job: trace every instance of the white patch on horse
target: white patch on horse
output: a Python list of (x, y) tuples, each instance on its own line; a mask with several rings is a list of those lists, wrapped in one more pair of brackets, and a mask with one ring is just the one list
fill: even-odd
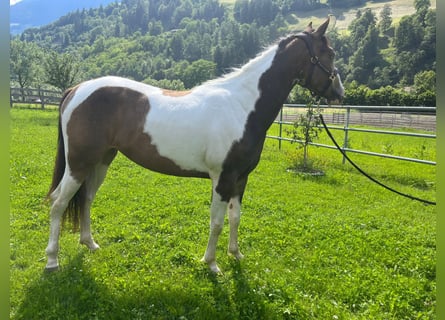
[(176, 164), (185, 170), (196, 170), (202, 172), (220, 172), (222, 168), (222, 161), (228, 153), (233, 143), (240, 140), (243, 135), (248, 116), (254, 111), (255, 103), (260, 95), (258, 85), (260, 77), (270, 66), (278, 47), (274, 46), (250, 62), (241, 69), (225, 77), (211, 81), (195, 88), (187, 95), (176, 97), (166, 96), (162, 93), (153, 94), (149, 96), (150, 108), (143, 131), (150, 136), (160, 155), (174, 160)]

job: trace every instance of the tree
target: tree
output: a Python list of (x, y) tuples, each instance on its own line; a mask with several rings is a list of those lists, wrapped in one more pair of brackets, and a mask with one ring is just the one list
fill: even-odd
[(381, 12), (380, 13), (380, 19), (379, 24), (378, 26), (381, 33), (387, 35), (389, 31), (391, 28), (392, 23), (392, 19), (391, 14), (392, 16), (392, 10), (390, 5), (389, 4), (385, 4)]
[(80, 74), (80, 64), (77, 58), (73, 55), (68, 53), (60, 54), (53, 52), (48, 55), (44, 65), (46, 78), (46, 82), (51, 85), (63, 91), (74, 85), (79, 79), (78, 78)]
[(201, 59), (194, 62), (185, 68), (183, 75), (181, 78), (186, 88), (191, 88), (201, 83), (210, 79), (214, 78), (216, 71), (216, 64), (213, 62)]
[(436, 74), (435, 72), (430, 70), (431, 71), (424, 71), (417, 73), (414, 77), (414, 86), (416, 94), (420, 94), (424, 92), (429, 91), (435, 92), (436, 84)]
[(398, 27), (395, 32), (394, 45), (397, 52), (396, 63), (399, 73), (399, 77), (405, 84), (412, 84), (414, 79), (415, 74), (423, 70), (431, 70), (435, 68), (436, 55), (435, 50), (436, 31), (435, 24), (435, 11), (428, 11), (423, 19), (423, 24), (419, 20), (416, 14), (410, 16), (406, 16), (401, 19)]
[(431, 5), (430, 0), (414, 0), (414, 6), (416, 10), (416, 16), (419, 23), (424, 27), (426, 26), (425, 22), (425, 18), (428, 12), (430, 5)]
[(369, 85), (374, 75), (374, 69), (381, 64), (383, 59), (380, 54), (378, 43), (378, 33), (377, 29), (374, 25), (370, 25), (364, 37), (360, 43), (355, 53), (350, 60), (350, 65), (351, 71), (347, 78), (349, 81), (356, 80), (362, 83)]
[(174, 60), (178, 61), (182, 58), (184, 49), (184, 43), (183, 38), (184, 40), (184, 35), (178, 32), (174, 32), (169, 42), (169, 49), (168, 47), (169, 52)]
[(41, 72), (40, 65), (43, 54), (41, 49), (37, 45), (16, 39), (11, 41), (10, 48), (10, 73), (13, 80), (17, 81), (21, 88), (28, 87), (39, 82)]
[(314, 141), (322, 130), (321, 126), (321, 120), (319, 116), (321, 112), (319, 106), (315, 106), (311, 103), (308, 103), (306, 113), (300, 114), (296, 122), (294, 122), (293, 127), (288, 133), (291, 134), (292, 139), (297, 141), (303, 149), (303, 163), (301, 168), (294, 168), (299, 169), (305, 172), (311, 172), (313, 169), (309, 163), (308, 158), (308, 147), (310, 143)]
[(376, 17), (370, 9), (366, 9), (363, 13), (359, 10), (357, 13), (357, 18), (351, 22), (348, 28), (351, 32), (352, 49), (354, 51), (359, 47), (362, 40), (365, 36), (371, 26), (375, 27), (376, 21)]
[(399, 25), (396, 29), (394, 41), (394, 45), (398, 52), (409, 51), (417, 48), (422, 40), (423, 36), (422, 28), (416, 21), (412, 16), (406, 16), (401, 18)]

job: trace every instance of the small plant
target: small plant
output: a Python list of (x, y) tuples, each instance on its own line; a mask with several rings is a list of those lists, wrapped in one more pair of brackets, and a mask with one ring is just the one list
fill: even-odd
[(427, 147), (425, 143), (425, 141), (421, 141), (423, 142), (418, 146), (418, 148), (414, 154), (415, 157), (419, 159), (423, 159), (427, 158)]
[(309, 161), (308, 156), (308, 147), (311, 142), (318, 138), (319, 134), (322, 130), (321, 126), (321, 120), (319, 116), (321, 111), (319, 104), (315, 106), (311, 103), (307, 104), (307, 108), (306, 113), (300, 114), (297, 119), (294, 123), (292, 129), (287, 131), (288, 134), (290, 134), (292, 139), (299, 143), (299, 148), (303, 148), (303, 156), (302, 163), (298, 159), (295, 161), (296, 167), (304, 172), (310, 172), (314, 171), (313, 162)]
[(384, 153), (389, 154), (393, 154), (394, 151), (393, 144), (392, 142), (386, 142), (383, 147), (383, 149), (382, 147)]

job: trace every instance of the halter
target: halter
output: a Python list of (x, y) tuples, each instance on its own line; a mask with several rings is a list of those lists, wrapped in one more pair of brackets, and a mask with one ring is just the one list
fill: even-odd
[[(323, 64), (315, 53), (313, 48), (312, 41), (307, 32), (302, 32), (294, 36), (302, 40), (303, 40), (308, 50), (310, 55), (311, 67), (308, 78), (303, 82), (305, 83), (300, 83), (303, 86), (305, 86), (311, 82), (315, 66), (319, 67), (320, 69), (328, 75), (329, 81), (326, 85), (321, 92), (314, 92), (314, 90), (308, 88), (311, 92), (313, 96), (319, 95), (324, 96), (324, 94), (329, 88), (332, 84), (338, 74), (337, 67), (332, 71)], [(302, 80), (297, 81), (300, 82)]]

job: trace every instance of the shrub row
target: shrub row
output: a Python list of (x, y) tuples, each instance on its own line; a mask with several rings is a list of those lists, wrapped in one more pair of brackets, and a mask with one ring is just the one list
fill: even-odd
[[(343, 102), (345, 105), (386, 106), (425, 106), (432, 107), (436, 106), (436, 95), (434, 91), (430, 90), (420, 92), (417, 90), (407, 90), (388, 86), (377, 89), (371, 89), (364, 85), (357, 86), (353, 84), (345, 88), (345, 98)], [(295, 103), (304, 104), (309, 102), (311, 98), (309, 91), (298, 86), (296, 86), (292, 91), (287, 100), (288, 103)]]
[(365, 86), (359, 86), (358, 88), (346, 88), (344, 104), (351, 105), (393, 106), (428, 106), (432, 107), (436, 106), (436, 94), (432, 91), (418, 92), (420, 93), (406, 91), (402, 89), (395, 88), (388, 86), (377, 89), (371, 89)]

